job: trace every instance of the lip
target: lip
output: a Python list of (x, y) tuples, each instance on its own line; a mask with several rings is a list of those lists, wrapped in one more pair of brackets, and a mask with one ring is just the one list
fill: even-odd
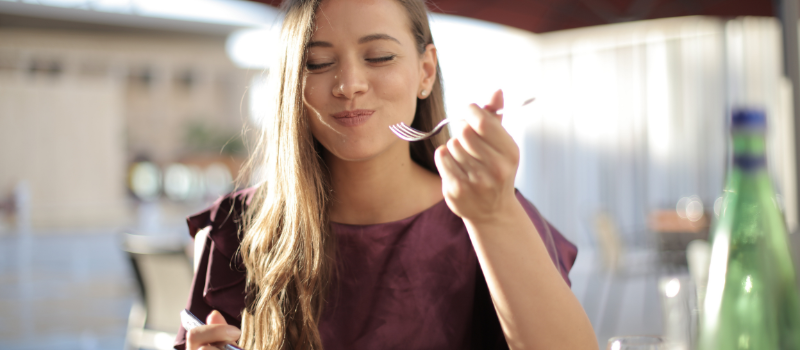
[(360, 109), (354, 110), (347, 110), (331, 115), (337, 123), (343, 126), (352, 127), (361, 125), (365, 123), (372, 115), (376, 111), (372, 110)]

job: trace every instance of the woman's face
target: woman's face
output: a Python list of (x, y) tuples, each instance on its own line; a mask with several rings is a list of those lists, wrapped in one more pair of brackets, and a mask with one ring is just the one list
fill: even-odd
[(306, 75), (304, 97), (312, 134), (331, 154), (343, 160), (353, 161), (368, 160), (395, 147), (408, 147), (407, 142), (400, 140), (390, 132), (389, 126), (401, 122), (411, 125), (414, 117), (417, 99), (423, 90), (430, 93), (435, 77), (435, 48), (431, 44), (421, 56), (416, 48), (407, 11), (395, 0), (327, 0), (322, 2), (316, 14), (316, 26), (307, 50)]

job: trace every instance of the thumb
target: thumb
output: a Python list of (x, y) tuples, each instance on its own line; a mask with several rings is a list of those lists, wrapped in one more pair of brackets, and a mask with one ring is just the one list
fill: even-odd
[(499, 88), (492, 96), (490, 100), (489, 104), (485, 105), (484, 109), (492, 113), (496, 114), (498, 110), (502, 109), (504, 105), (503, 91)]
[(210, 325), (215, 324), (227, 324), (226, 320), (220, 312), (216, 310), (214, 310), (207, 316), (206, 323), (206, 324)]

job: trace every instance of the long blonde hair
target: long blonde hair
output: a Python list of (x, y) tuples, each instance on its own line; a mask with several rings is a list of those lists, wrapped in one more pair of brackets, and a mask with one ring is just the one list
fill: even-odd
[[(304, 349), (322, 349), (318, 325), (328, 288), (333, 278), (335, 248), (328, 216), (329, 198), (331, 190), (330, 175), (321, 156), (322, 147), (311, 134), (303, 100), (306, 47), (313, 33), (314, 17), (321, 0), (286, 0), (282, 5), (285, 15), (282, 29), (278, 65), (270, 73), (273, 95), (271, 119), (266, 120), (254, 152), (245, 167), (245, 174), (260, 168), (265, 182), (259, 186), (245, 216), (240, 253), (247, 271), (246, 309), (242, 313), (242, 337), (240, 343), (246, 348), (255, 350)], [(429, 130), (445, 117), (441, 75), (437, 65), (437, 78), (428, 99), (418, 100), (413, 127)], [(421, 55), (432, 41), (424, 0), (396, 0), (407, 10), (417, 48)], [(448, 139), (443, 132), (439, 137), (410, 144), (411, 159), (423, 167), (438, 174), (433, 159), (434, 150)]]

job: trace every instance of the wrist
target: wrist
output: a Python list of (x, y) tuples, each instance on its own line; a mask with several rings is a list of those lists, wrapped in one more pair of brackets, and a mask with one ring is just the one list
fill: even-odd
[(477, 227), (482, 227), (491, 226), (495, 227), (514, 222), (523, 217), (527, 219), (528, 217), (526, 212), (517, 198), (514, 192), (510, 197), (505, 198), (496, 206), (496, 210), (489, 212), (484, 212), (474, 216), (466, 217), (461, 217), (468, 226)]

